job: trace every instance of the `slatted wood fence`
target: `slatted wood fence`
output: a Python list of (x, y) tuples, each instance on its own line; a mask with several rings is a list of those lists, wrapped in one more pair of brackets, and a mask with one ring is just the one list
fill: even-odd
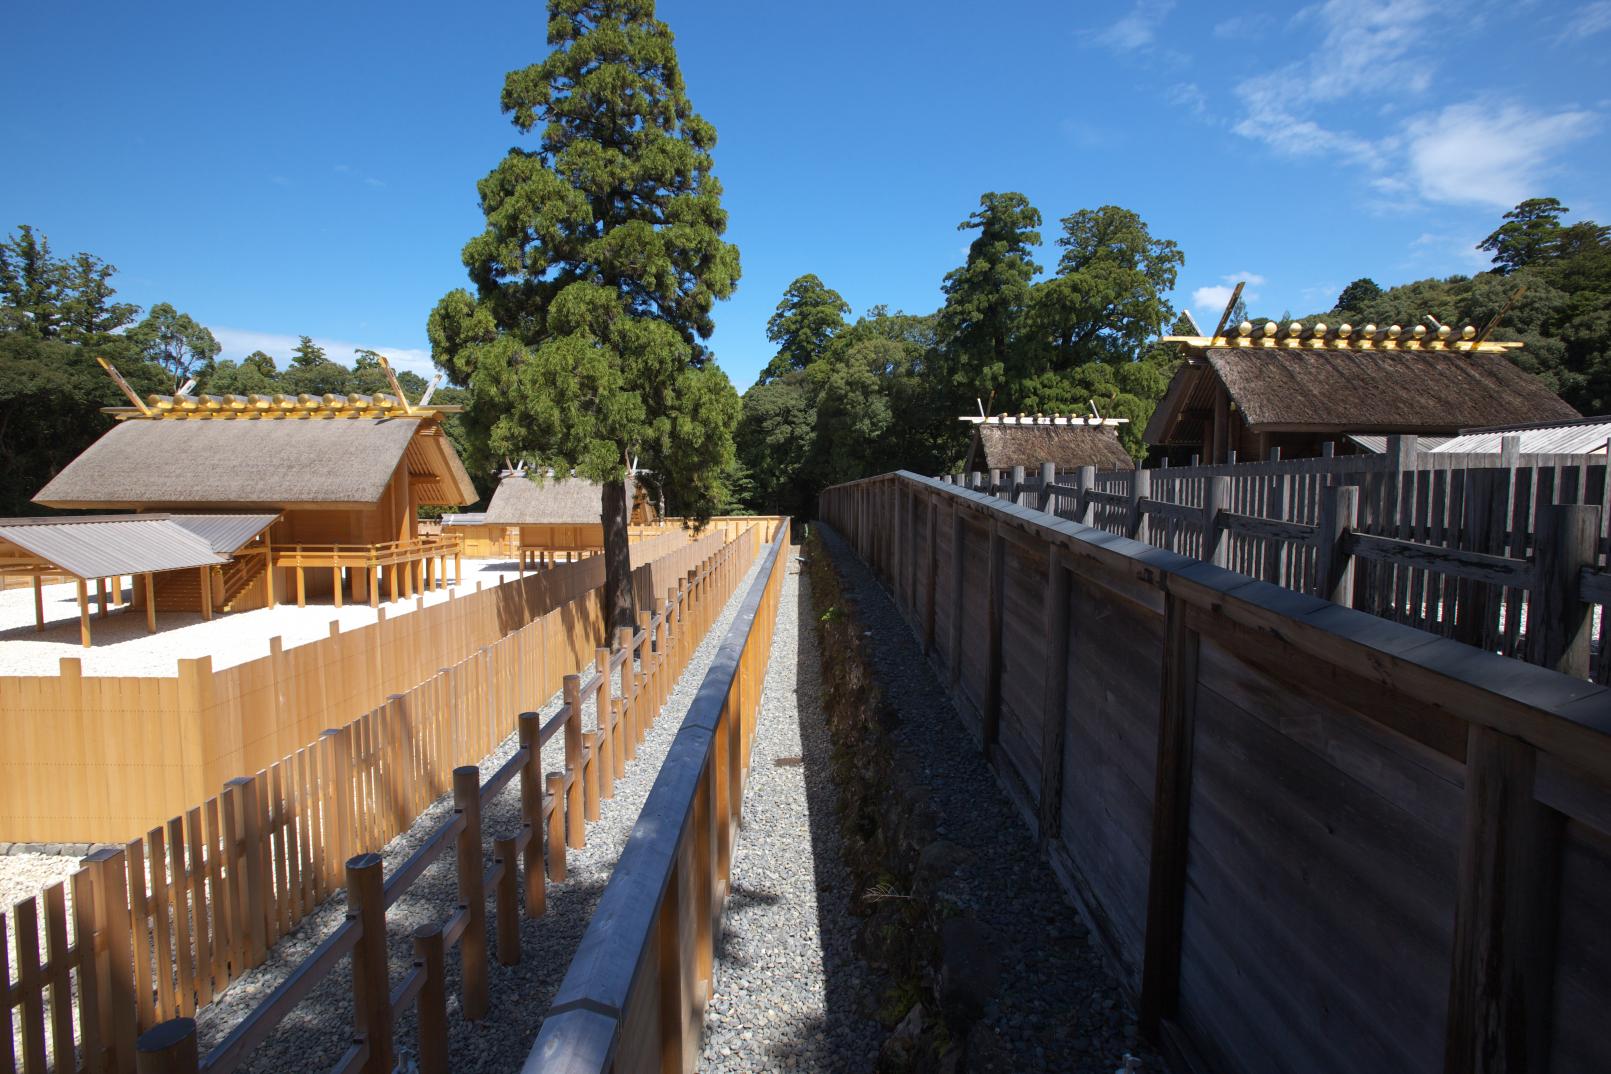
[(617, 1071), (692, 1072), (697, 1062), (704, 1009), (711, 993), (713, 965), (729, 885), (732, 857), (742, 818), (744, 787), (787, 560), (787, 524), (774, 534), (758, 572), (679, 731), (547, 1015), (523, 1070), (590, 1074)]
[(1601, 905), (1611, 885), (1611, 694), (1605, 688), (1028, 508), (903, 472), (825, 490), (820, 510), (880, 576), (1052, 861), (1138, 999), (1145, 1034), (1204, 1072), (1552, 1071), (1558, 1074), (1611, 1070), (1611, 1041), (1600, 1020), (1611, 999), (1611, 922)]
[[(554, 655), (571, 639), (598, 630), (591, 600), (579, 600), (603, 585), (602, 559), (570, 564), (461, 596), (344, 632), (333, 623), (329, 638), (285, 650), (272, 638), (268, 656), (214, 671), (210, 657), (178, 661), (176, 677), (83, 676), (78, 658), (64, 659), (58, 676), (0, 676), (0, 839), (21, 842), (121, 842), (200, 801), (231, 775), (257, 771), (311, 742), (326, 728), (341, 725), (531, 623), (543, 623), (531, 646)], [(718, 527), (695, 539), (680, 528), (633, 545), (636, 588), (647, 596), (711, 552), (725, 537)]]
[[(1302, 592), (1327, 594), (1376, 615), (1484, 648), (1604, 682), (1611, 681), (1611, 646), (1589, 644), (1605, 634), (1608, 509), (1605, 462), (1583, 456), (1461, 455), (1417, 452), (1414, 437), (1391, 437), (1386, 454), (1099, 473), (1089, 467), (1046, 480), (1046, 467), (1033, 476), (1006, 472), (971, 477), (969, 483), (1023, 503)], [(1579, 623), (1577, 608), (1548, 600), (1549, 578), (1556, 567), (1576, 572), (1588, 622)], [(1563, 664), (1554, 637), (1581, 629)], [(1337, 488), (1354, 489), (1343, 518), (1330, 494)], [(1347, 578), (1347, 594), (1336, 593), (1339, 576)]]
[[(718, 530), (657, 560), (640, 580), (645, 610), (639, 632), (614, 653), (598, 647), (605, 639), (597, 589), (582, 594), (251, 776), (232, 779), (223, 791), (119, 849), (96, 852), (71, 879), (15, 906), (0, 918), (0, 1072), (133, 1071), (136, 1035), (166, 1020), (190, 1016), (264, 958), (269, 947), (345, 881), (343, 862), (389, 841), (453, 784), (454, 771), (486, 755), (515, 728), (515, 715), (565, 688), (567, 704), (542, 730), (536, 748), (563, 729), (568, 761), (559, 790), (569, 838), (580, 839), (583, 814), (595, 816), (603, 747), (582, 751), (581, 697), (591, 698), (607, 720), (600, 725), (613, 762), (628, 749), (616, 726), (636, 728), (664, 701), (671, 671), (691, 656), (696, 631), (717, 588), (760, 544), (760, 530), (776, 520), (760, 520), (756, 534)], [(495, 794), (517, 774), (511, 761), (482, 793)], [(624, 704), (611, 707), (610, 672), (620, 670)], [(541, 903), (529, 887), (532, 855), (528, 848), (528, 908)], [(221, 1069), (230, 1069), (247, 1049), (236, 1048)], [(450, 838), (439, 835), (428, 844), (439, 852)], [(649, 595), (651, 585), (668, 595), (658, 604)], [(402, 871), (416, 877), (427, 861)], [(585, 684), (577, 671), (595, 669)]]

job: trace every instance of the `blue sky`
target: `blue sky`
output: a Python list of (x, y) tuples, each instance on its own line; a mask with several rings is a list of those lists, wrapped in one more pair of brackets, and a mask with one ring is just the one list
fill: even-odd
[[(770, 356), (764, 324), (791, 278), (815, 271), (860, 311), (878, 302), (917, 313), (938, 307), (942, 274), (962, 261), (969, 236), (955, 230), (986, 190), (1022, 190), (1045, 215), (1048, 245), (1062, 215), (1111, 202), (1134, 210), (1187, 254), (1175, 301), (1211, 318), (1234, 280), (1246, 278), (1254, 314), (1323, 310), (1346, 282), (1366, 274), (1385, 284), (1485, 267), (1474, 246), (1521, 197), (1557, 195), (1580, 216), (1611, 220), (1611, 0), (1502, 3), (1483, 0), (1335, 0), (1311, 6), (1138, 3), (781, 3), (663, 0), (658, 13), (674, 28), (693, 104), (718, 127), (717, 168), (745, 271), (736, 297), (718, 307), (715, 351), (741, 391)], [(211, 326), (233, 358), (260, 346), (283, 357), (298, 334), (309, 334), (346, 360), (362, 344), (428, 371), (425, 318), (439, 296), (465, 281), (458, 250), (482, 226), (473, 186), (519, 138), (496, 104), (503, 74), (544, 54), (544, 5), (120, 4), (65, 1), (12, 7), (6, 63), (0, 66), (0, 229), (27, 222), (46, 231), (59, 255), (85, 248), (118, 265), (122, 297), (146, 305), (166, 299)]]

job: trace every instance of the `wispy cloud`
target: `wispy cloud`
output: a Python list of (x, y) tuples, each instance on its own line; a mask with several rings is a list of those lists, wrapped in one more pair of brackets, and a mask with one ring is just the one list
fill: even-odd
[(1260, 274), (1251, 272), (1240, 272), (1222, 276), (1222, 284), (1204, 286), (1194, 289), (1192, 293), (1191, 308), (1198, 313), (1217, 319), (1229, 302), (1234, 291), (1234, 285), (1239, 282), (1245, 283), (1242, 299), (1246, 304), (1259, 300), (1259, 292), (1252, 289), (1267, 283), (1267, 278)]
[(1558, 43), (1564, 43), (1603, 32), (1611, 28), (1611, 0), (1596, 0), (1581, 7), (1571, 15), (1557, 38)]
[(1132, 10), (1107, 27), (1091, 35), (1094, 42), (1116, 52), (1133, 52), (1146, 49), (1154, 44), (1159, 27), (1174, 7), (1174, 0), (1138, 0)]
[(1194, 81), (1172, 85), (1167, 92), (1167, 99), (1171, 104), (1188, 109), (1196, 116), (1203, 117), (1208, 113), (1207, 99), (1200, 87)]
[(1539, 184), (1551, 171), (1551, 163), (1558, 150), (1586, 135), (1595, 125), (1595, 116), (1585, 111), (1539, 112), (1515, 103), (1467, 102), (1446, 107), (1439, 112), (1408, 121), (1405, 130), (1409, 171), (1421, 196), (1433, 202), (1508, 207), (1539, 193)]
[[(238, 361), (254, 351), (261, 350), (273, 356), (283, 369), (289, 361), (293, 350), (300, 341), (300, 336), (210, 325), (210, 329), (222, 347), (221, 358)], [(385, 346), (374, 341), (360, 342), (313, 336), (313, 341), (325, 350), (331, 360), (350, 365), (355, 350), (360, 348), (371, 349), (385, 355), (397, 368), (410, 370), (428, 378), (435, 372), (428, 349)]]

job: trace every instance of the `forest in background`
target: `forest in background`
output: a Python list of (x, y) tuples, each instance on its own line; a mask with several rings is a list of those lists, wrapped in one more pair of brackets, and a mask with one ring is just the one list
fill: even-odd
[[(1130, 419), (1123, 436), (1131, 454), (1144, 455), (1140, 434), (1180, 358), (1159, 339), (1170, 331), (1196, 333), (1167, 301), (1185, 257), (1175, 242), (1154, 236), (1138, 214), (1112, 205), (1063, 216), (1049, 250), (1043, 244), (1041, 215), (1021, 193), (988, 193), (959, 229), (975, 233), (966, 260), (941, 280), (941, 306), (917, 315), (876, 306), (858, 317), (827, 281), (805, 273), (788, 286), (767, 329), (777, 352), (744, 397), (736, 431), (737, 461), (722, 476), (723, 512), (807, 513), (825, 485), (898, 468), (938, 474), (958, 466), (968, 439), (959, 415), (979, 412), (1085, 412), (1093, 401), (1103, 415)], [(41, 232), (24, 224), (0, 245), (0, 516), (38, 514), (29, 497), (113, 423), (99, 408), (127, 403), (94, 359), (109, 358), (137, 391), (168, 393), (192, 376), (205, 393), (372, 393), (390, 389), (375, 352), (359, 350), (343, 365), (304, 336), (285, 368), (261, 350), (237, 362), (219, 359), (220, 345), (206, 328), (166, 301), (146, 310), (117, 300), (114, 268), (89, 252), (58, 258)], [(1493, 256), (1493, 270), (1381, 288), (1368, 278), (1349, 283), (1331, 308), (1299, 314), (1305, 320), (1414, 325), (1429, 313), (1447, 324), (1485, 323), (1525, 284), (1494, 337), (1528, 344), (1510, 356), (1586, 415), (1611, 412), (1611, 230), (1591, 221), (1566, 222), (1567, 209), (1553, 199), (1533, 199), (1516, 206), (1480, 246)], [(483, 494), (491, 488), (490, 454), (455, 417), (447, 425)], [(1236, 319), (1285, 320), (1292, 311), (1237, 310)], [(425, 391), (426, 380), (405, 370), (398, 377), (413, 399)], [(464, 388), (443, 386), (432, 401), (464, 402)]]

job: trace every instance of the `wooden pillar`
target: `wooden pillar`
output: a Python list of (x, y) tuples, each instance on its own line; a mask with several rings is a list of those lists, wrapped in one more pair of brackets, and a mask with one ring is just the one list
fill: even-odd
[(986, 691), (982, 725), (983, 744), (987, 757), (992, 755), (997, 740), (1002, 702), (1002, 642), (1005, 598), (1005, 540), (1000, 534), (999, 523), (992, 521), (989, 537), (988, 556)]
[(1127, 535), (1139, 541), (1146, 542), (1148, 538), (1148, 518), (1143, 509), (1143, 503), (1150, 498), (1150, 471), (1138, 468), (1132, 473), (1127, 531)]
[(1040, 466), (1040, 490), (1039, 509), (1044, 512), (1055, 514), (1056, 509), (1054, 489), (1056, 482), (1056, 467), (1054, 462), (1042, 462)]
[(393, 1027), (388, 974), (388, 948), (386, 934), (386, 918), (381, 857), (374, 853), (365, 853), (346, 861), (347, 913), (359, 921), (359, 939), (353, 951), (353, 980), (356, 1021), (368, 1047), (368, 1058), (361, 1069), (369, 1074), (389, 1074), (393, 1066)]
[(154, 586), (154, 572), (146, 572), (143, 576), (146, 619), (148, 632), (156, 633), (156, 616)]
[(1043, 635), (1046, 640), (1043, 665), (1041, 770), (1039, 808), (1039, 836), (1044, 841), (1055, 840), (1060, 833), (1064, 739), (1067, 720), (1066, 714), (1068, 663), (1067, 656), (1072, 620), (1070, 605), (1071, 587), (1069, 571), (1064, 567), (1066, 554), (1060, 545), (1049, 545), (1046, 586), (1043, 595)]
[(1148, 1039), (1158, 1041), (1162, 1022), (1174, 1017), (1177, 1010), (1185, 897), (1199, 637), (1186, 623), (1186, 607), (1175, 595), (1165, 595), (1165, 644), (1155, 776), (1155, 788), (1140, 1012), (1141, 1031)]
[(271, 541), (266, 531), (265, 533), (263, 551), (267, 603), (270, 608), (277, 604), (276, 566)]
[(86, 580), (82, 578), (76, 578), (76, 584), (77, 596), (80, 618), (81, 643), (83, 647), (91, 647), (91, 633), (87, 586)]
[(1316, 563), (1317, 597), (1351, 607), (1354, 588), (1353, 558), (1348, 549), (1348, 536), (1357, 525), (1358, 486), (1328, 486), (1322, 490), (1316, 548)]
[(97, 601), (98, 617), (105, 619), (109, 613), (108, 583), (105, 577), (96, 579), (97, 587)]
[(306, 606), (305, 572), (303, 567), (299, 563), (295, 568), (295, 580), (296, 586), (297, 606), (301, 608)]
[(331, 567), (333, 586), (333, 599), (334, 607), (340, 609), (343, 605), (343, 588), (342, 569), (338, 566)]
[(1590, 505), (1553, 505), (1540, 510), (1535, 538), (1535, 578), (1529, 620), (1530, 661), (1578, 678), (1588, 678), (1594, 605), (1581, 601), (1580, 580), (1582, 569), (1595, 565), (1599, 532), (1598, 508)]
[(42, 575), (36, 574), (32, 578), (36, 618), (36, 633), (45, 631), (43, 584)]
[(467, 909), (467, 922), (460, 940), (462, 959), (462, 1011), (467, 1020), (478, 1021), (487, 1015), (488, 991), (486, 953), (486, 913), (480, 803), (480, 774), (477, 765), (466, 765), (454, 769), (452, 776), (455, 811), (464, 815), (465, 827), (458, 837), (456, 855), (459, 900)]
[(1468, 733), (1465, 791), (1465, 818), (1459, 869), (1444, 1067), (1445, 1074), (1510, 1074), (1547, 1071), (1555, 967), (1561, 816), (1534, 799), (1535, 749), (1520, 740), (1474, 723)]
[(1096, 467), (1092, 465), (1083, 465), (1077, 471), (1077, 486), (1080, 491), (1076, 509), (1076, 521), (1086, 525), (1095, 525), (1095, 502), (1088, 494), (1096, 489)]

